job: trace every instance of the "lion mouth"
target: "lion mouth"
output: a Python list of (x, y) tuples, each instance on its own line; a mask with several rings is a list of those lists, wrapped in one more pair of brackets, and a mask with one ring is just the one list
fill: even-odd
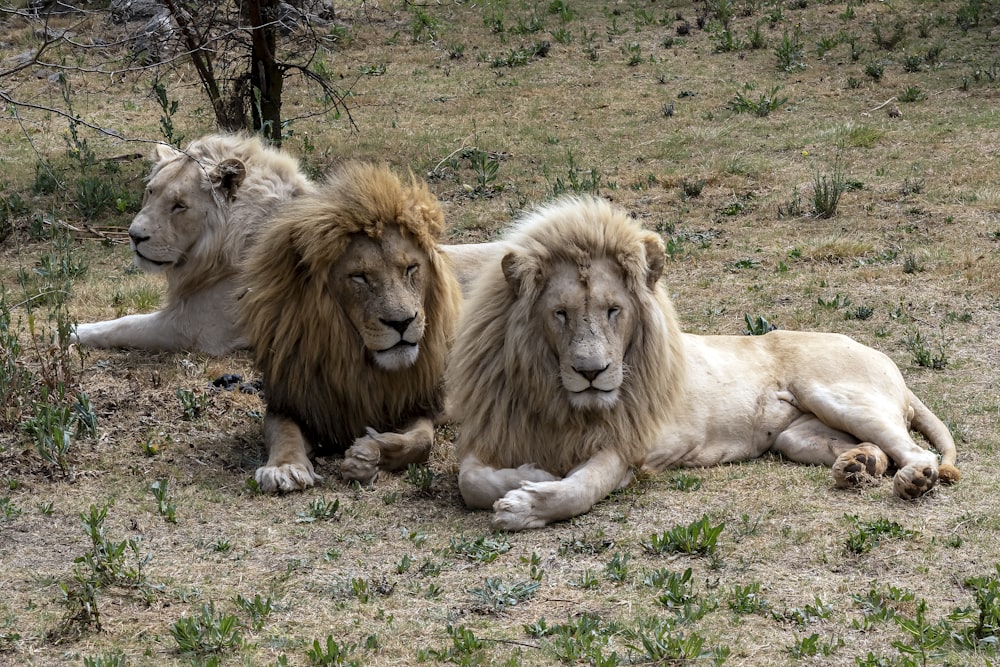
[(137, 249), (134, 252), (137, 257), (143, 261), (156, 266), (166, 266), (171, 264), (174, 262), (168, 261), (160, 261), (152, 259), (144, 255)]

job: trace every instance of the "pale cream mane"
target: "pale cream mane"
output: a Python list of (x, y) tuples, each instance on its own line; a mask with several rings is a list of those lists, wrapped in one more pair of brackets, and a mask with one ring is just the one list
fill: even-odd
[[(246, 261), (259, 269), (247, 278), (248, 291), (240, 307), (248, 339), (255, 350), (257, 365), (264, 374), (269, 412), (295, 419), (313, 442), (345, 448), (368, 427), (381, 431), (397, 429), (414, 416), (438, 412), (443, 408), (442, 381), (445, 361), (461, 306), (461, 291), (436, 244), (445, 227), (440, 207), (425, 185), (414, 180), (406, 187), (387, 168), (361, 163), (343, 165), (313, 196), (299, 198), (283, 209)], [(367, 360), (363, 343), (327, 278), (332, 265), (343, 255), (352, 235), (362, 233), (377, 241), (385, 228), (395, 224), (419, 246), (429, 260), (428, 296), (424, 304), (427, 323), (417, 362), (411, 368), (389, 372), (380, 369)]]
[[(508, 244), (523, 278), (518, 295), (504, 278), (499, 261), (491, 264), (474, 286), (466, 307), (447, 376), (448, 394), (461, 425), (455, 451), (460, 460), (472, 454), (488, 467), (509, 468), (533, 462), (554, 475), (563, 475), (607, 446), (617, 449), (631, 465), (638, 467), (668, 417), (674, 397), (684, 384), (681, 334), (671, 302), (659, 281), (651, 290), (647, 282), (652, 267), (654, 281), (662, 270), (663, 252), (661, 239), (603, 200), (589, 197), (562, 199), (531, 214), (507, 237)], [(533, 306), (557, 261), (585, 265), (590, 258), (610, 258), (622, 268), (628, 292), (638, 313), (638, 326), (625, 354), (626, 373), (620, 400), (610, 411), (598, 413), (573, 410), (559, 382), (557, 357), (544, 341), (540, 323), (534, 319)]]
[[(235, 275), (247, 247), (252, 244), (268, 219), (282, 202), (310, 191), (313, 187), (294, 158), (276, 149), (265, 146), (257, 137), (235, 134), (208, 135), (192, 142), (182, 152), (161, 147), (156, 154), (157, 159), (150, 173), (149, 181), (182, 179), (189, 184), (186, 189), (197, 194), (205, 214), (203, 226), (196, 244), (183, 260), (167, 271), (169, 301), (175, 301)], [(225, 160), (237, 158), (245, 165), (246, 175), (232, 201), (216, 192), (210, 176), (213, 168)]]

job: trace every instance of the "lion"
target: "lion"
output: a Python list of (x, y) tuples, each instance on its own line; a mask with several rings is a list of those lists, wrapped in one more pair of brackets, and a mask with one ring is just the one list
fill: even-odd
[(443, 372), (462, 303), (460, 287), (437, 242), (444, 229), (442, 209), (425, 184), (411, 177), (407, 186), (385, 166), (354, 162), (344, 165), (313, 193), (293, 200), (276, 217), (246, 258), (246, 294), (239, 303), (239, 317), (263, 376), (267, 408), (263, 424), (268, 461), (254, 473), (260, 489), (266, 492), (303, 490), (320, 480), (309, 457), (315, 449), (345, 454), (340, 472), (347, 481), (372, 482), (381, 470), (395, 470), (427, 459), (433, 440), (434, 422), (443, 410)]
[(79, 324), (74, 335), (80, 345), (105, 348), (123, 347), (165, 351), (194, 350), (218, 356), (246, 346), (245, 338), (235, 322), (234, 304), (238, 296), (239, 263), (248, 247), (252, 245), (271, 215), (287, 202), (315, 189), (294, 158), (280, 150), (264, 146), (258, 138), (236, 134), (215, 134), (193, 141), (182, 151), (157, 143), (151, 157), (153, 164), (145, 190), (142, 208), (132, 221), (128, 231), (135, 264), (142, 271), (165, 274), (167, 281), (166, 306), (157, 312), (131, 315), (108, 321)]
[[(507, 254), (484, 270), (466, 303), (445, 381), (453, 417), (461, 426), (455, 443), (461, 495), (469, 508), (492, 509), (494, 526), (509, 530), (533, 528), (582, 514), (615, 489), (631, 483), (635, 473), (648, 474), (674, 467), (705, 466), (742, 461), (773, 451), (795, 462), (830, 466), (837, 487), (849, 487), (881, 476), (895, 464), (894, 492), (908, 500), (925, 494), (939, 481), (958, 481), (955, 444), (946, 426), (908, 389), (898, 368), (886, 355), (840, 334), (775, 330), (762, 336), (701, 336), (681, 332), (670, 298), (661, 280), (666, 258), (660, 236), (646, 230), (619, 208), (597, 198), (567, 198), (537, 210), (519, 223), (508, 237)], [(915, 443), (909, 430), (922, 432), (942, 458)]]

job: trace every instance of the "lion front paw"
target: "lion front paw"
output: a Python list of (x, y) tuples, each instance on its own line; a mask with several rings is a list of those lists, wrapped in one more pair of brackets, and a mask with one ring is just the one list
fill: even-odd
[(381, 451), (380, 442), (369, 436), (356, 439), (353, 445), (345, 452), (344, 459), (341, 465), (341, 473), (344, 480), (349, 482), (356, 481), (365, 486), (374, 483), (378, 476), (381, 457)]
[(938, 472), (933, 466), (925, 464), (910, 464), (900, 469), (894, 476), (894, 492), (898, 497), (908, 500), (913, 500), (923, 495), (935, 485), (938, 479)]
[(268, 493), (287, 492), (303, 490), (323, 480), (321, 476), (315, 473), (312, 463), (307, 460), (303, 463), (292, 463), (275, 466), (265, 466), (258, 468), (255, 474), (255, 479), (261, 491)]
[(492, 520), (493, 527), (497, 529), (512, 531), (543, 527), (547, 522), (535, 514), (535, 497), (531, 490), (532, 483), (524, 483), (521, 488), (512, 490), (495, 502), (493, 506), (494, 514)]
[(888, 466), (888, 458), (882, 450), (872, 444), (862, 444), (855, 448), (841, 454), (834, 463), (832, 471), (836, 487), (841, 488), (855, 487), (878, 481), (885, 473)]

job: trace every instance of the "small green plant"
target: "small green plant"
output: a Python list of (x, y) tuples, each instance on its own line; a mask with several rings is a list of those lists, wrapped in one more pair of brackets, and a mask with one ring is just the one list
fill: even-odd
[(758, 613), (766, 611), (770, 608), (769, 604), (760, 593), (761, 583), (756, 581), (744, 586), (737, 584), (732, 588), (729, 603), (729, 607), (735, 614), (749, 614)]
[(916, 86), (908, 86), (899, 97), (899, 101), (906, 103), (912, 103), (920, 101), (926, 98), (926, 96), (920, 88)]
[(436, 476), (433, 470), (429, 467), (425, 465), (413, 464), (409, 464), (406, 471), (405, 476), (406, 481), (414, 486), (420, 493), (426, 493), (430, 492), (433, 486)]
[(841, 295), (838, 291), (833, 298), (825, 299), (822, 296), (817, 298), (817, 304), (822, 308), (829, 310), (835, 310), (849, 306), (851, 302), (850, 298), (845, 295)]
[(684, 664), (695, 661), (705, 655), (704, 647), (705, 639), (700, 635), (693, 632), (687, 634), (677, 630), (672, 620), (656, 616), (638, 618), (634, 627), (626, 629), (624, 635), (626, 645), (639, 656), (641, 661), (653, 664)]
[(303, 512), (296, 513), (296, 523), (313, 523), (319, 521), (339, 520), (339, 514), (340, 504), (338, 497), (329, 502), (324, 498), (318, 498), (311, 501)]
[(678, 525), (660, 534), (652, 534), (648, 542), (643, 543), (643, 547), (648, 551), (655, 554), (670, 553), (682, 553), (692, 555), (710, 555), (714, 553), (717, 546), (717, 540), (725, 525), (723, 522), (713, 527), (708, 516), (704, 514), (701, 519), (697, 520), (686, 526)]
[(747, 313), (744, 316), (745, 329), (743, 331), (743, 335), (763, 335), (778, 328), (764, 317), (759, 315), (754, 317)]
[(434, 42), (437, 38), (437, 32), (439, 29), (439, 21), (418, 6), (414, 6), (414, 13), (411, 25), (411, 38), (414, 43), (429, 42)]
[(872, 40), (878, 48), (887, 51), (892, 51), (902, 42), (905, 37), (906, 31), (906, 24), (905, 20), (902, 16), (896, 17), (891, 26), (886, 27), (877, 15), (875, 19), (872, 23)]
[(270, 596), (262, 598), (258, 592), (253, 599), (248, 599), (241, 594), (237, 594), (234, 600), (236, 607), (250, 616), (250, 627), (255, 631), (259, 631), (263, 626), (264, 621), (274, 609), (274, 605)]
[(845, 312), (845, 319), (850, 320), (857, 320), (861, 321), (870, 319), (874, 313), (874, 309), (865, 305), (858, 305), (855, 309)]
[(1000, 565), (994, 565), (995, 572), (991, 575), (969, 578), (964, 581), (964, 586), (973, 591), (974, 605), (966, 608), (958, 608), (947, 617), (951, 621), (959, 621), (971, 619), (972, 623), (952, 635), (958, 645), (971, 651), (990, 650), (1000, 639)]
[(939, 338), (936, 351), (932, 350), (929, 343), (918, 330), (905, 339), (905, 345), (912, 356), (914, 363), (918, 366), (935, 370), (942, 370), (948, 366), (948, 360), (943, 341)]
[(881, 61), (873, 60), (867, 63), (864, 68), (865, 74), (874, 81), (880, 81), (884, 74), (884, 65)]
[(10, 497), (0, 498), (0, 523), (7, 523), (12, 521), (22, 514), (22, 510), (14, 503)]
[(684, 492), (689, 492), (699, 490), (702, 485), (702, 480), (698, 477), (687, 473), (683, 471), (676, 471), (669, 475), (667, 482), (668, 487)]
[(485, 151), (474, 149), (469, 158), (474, 172), (476, 176), (477, 184), (475, 191), (480, 194), (487, 194), (493, 192), (495, 189), (494, 183), (498, 175), (499, 163), (498, 158)]
[(832, 613), (832, 608), (824, 603), (817, 595), (814, 599), (814, 604), (807, 604), (802, 608), (795, 608), (789, 609), (781, 613), (774, 611), (771, 614), (774, 619), (780, 621), (789, 621), (794, 623), (800, 627), (804, 627), (818, 620), (828, 619)]
[(804, 56), (804, 47), (800, 29), (797, 25), (790, 34), (786, 28), (783, 34), (782, 38), (775, 50), (778, 69), (785, 72), (791, 72), (797, 70), (805, 69)]
[(319, 667), (355, 667), (363, 664), (360, 660), (352, 657), (357, 648), (356, 644), (341, 643), (334, 639), (332, 635), (327, 635), (324, 645), (318, 640), (314, 640), (311, 647), (307, 651), (307, 656), (310, 664)]
[(208, 406), (208, 395), (181, 388), (177, 388), (176, 394), (181, 406), (183, 419), (193, 421), (201, 417), (204, 413)]
[(173, 123), (173, 119), (179, 108), (179, 100), (169, 100), (166, 88), (161, 81), (157, 80), (152, 83), (152, 90), (161, 108), (160, 125), (161, 132), (168, 143), (180, 148), (184, 139), (183, 135), (177, 133)]
[(557, 197), (566, 194), (579, 194), (586, 193), (598, 195), (602, 178), (597, 168), (584, 169), (577, 166), (573, 155), (570, 151), (567, 156), (567, 170), (566, 179), (557, 176), (552, 186), (552, 194)]
[(456, 626), (448, 625), (445, 630), (451, 641), (451, 645), (441, 650), (434, 649), (418, 651), (417, 660), (422, 661), (430, 658), (440, 662), (448, 662), (460, 665), (476, 665), (482, 662), (479, 653), (485, 646), (483, 642), (477, 638), (472, 630), (464, 626)]
[(223, 653), (241, 648), (244, 644), (238, 619), (235, 615), (216, 611), (213, 601), (202, 606), (199, 614), (194, 616), (183, 616), (171, 626), (170, 631), (177, 645), (177, 650), (182, 654), (192, 654), (200, 656)]
[(884, 539), (902, 539), (916, 536), (916, 532), (903, 528), (899, 523), (882, 518), (875, 519), (870, 521), (863, 521), (855, 515), (844, 515), (851, 526), (846, 542), (847, 551), (854, 554), (863, 554), (872, 550)]
[(642, 64), (643, 60), (641, 45), (639, 42), (630, 42), (622, 47), (622, 51), (626, 57), (626, 65), (632, 67)]
[(629, 558), (628, 554), (621, 552), (616, 552), (612, 557), (605, 567), (605, 573), (609, 580), (619, 582), (623, 582), (627, 580), (629, 575), (628, 564)]
[(682, 607), (695, 601), (693, 578), (693, 572), (691, 568), (686, 568), (681, 574), (660, 570), (650, 573), (644, 581), (656, 585), (661, 591), (656, 600), (659, 604), (669, 609)]
[(98, 657), (83, 657), (83, 667), (127, 667), (128, 663), (126, 656), (121, 652), (116, 650), (104, 654)]
[(813, 214), (816, 218), (827, 219), (836, 215), (841, 195), (846, 191), (847, 183), (843, 173), (838, 164), (831, 174), (816, 174), (814, 178), (813, 199)]
[(485, 564), (493, 562), (501, 555), (509, 551), (511, 547), (510, 543), (500, 533), (492, 536), (483, 536), (469, 540), (463, 536), (450, 538), (449, 553), (474, 562)]
[(788, 648), (789, 653), (795, 658), (813, 657), (819, 655), (827, 657), (831, 656), (839, 648), (843, 647), (844, 643), (842, 638), (836, 638), (831, 642), (823, 642), (817, 633), (813, 633), (805, 637), (797, 637), (793, 645)]
[(852, 622), (853, 627), (864, 630), (870, 630), (878, 623), (888, 621), (895, 617), (897, 610), (901, 605), (911, 603), (916, 599), (913, 592), (907, 589), (900, 589), (890, 585), (879, 589), (872, 587), (864, 595), (856, 594), (852, 596), (855, 603), (861, 610), (864, 618), (860, 621), (856, 620)]
[(159, 514), (165, 518), (168, 523), (176, 523), (176, 505), (173, 501), (168, 492), (168, 479), (161, 479), (153, 483), (151, 489), (154, 496), (157, 501), (158, 510)]
[(521, 562), (529, 565), (529, 576), (532, 581), (541, 581), (545, 574), (544, 569), (541, 568), (541, 558), (537, 553), (533, 551), (529, 558), (521, 557)]
[(499, 578), (486, 577), (483, 587), (476, 587), (468, 590), (474, 600), (491, 613), (497, 613), (508, 607), (514, 606), (533, 597), (537, 591), (540, 585), (538, 581), (531, 580), (508, 583)]
[(578, 580), (568, 582), (571, 586), (585, 590), (599, 587), (600, 583), (596, 576), (587, 568), (580, 576)]
[[(737, 113), (751, 113), (759, 117), (765, 117), (782, 106), (787, 102), (787, 97), (778, 95), (781, 86), (775, 86), (768, 92), (761, 92), (756, 100), (743, 94), (739, 90), (727, 106)], [(745, 90), (752, 91), (756, 88), (752, 84), (745, 84)]]

